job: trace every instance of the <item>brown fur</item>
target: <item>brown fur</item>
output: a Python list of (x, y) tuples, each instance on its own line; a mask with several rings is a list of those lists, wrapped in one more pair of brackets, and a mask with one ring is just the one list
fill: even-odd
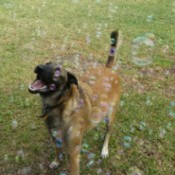
[[(53, 116), (54, 120), (58, 120), (59, 125), (56, 124), (56, 130), (61, 130), (63, 139), (63, 147), (68, 153), (70, 157), (70, 171), (71, 175), (79, 175), (79, 164), (81, 144), (84, 133), (88, 130), (94, 127), (107, 116), (109, 121), (105, 140), (104, 145), (108, 145), (111, 128), (114, 120), (117, 104), (119, 100), (120, 96), (120, 79), (117, 74), (110, 69), (102, 66), (101, 67), (91, 68), (87, 73), (79, 82), (79, 89), (76, 85), (72, 85), (69, 91), (66, 92), (62, 100), (64, 104), (62, 107), (52, 110), (46, 118), (46, 124), (47, 120)], [(56, 148), (56, 157), (55, 161), (59, 162), (58, 157), (59, 153), (63, 150)], [(49, 123), (48, 125), (49, 129), (51, 130)], [(49, 104), (53, 104), (49, 100)]]
[[(48, 112), (45, 118), (46, 123), (48, 127), (50, 133), (55, 143), (58, 138), (61, 138), (62, 142), (60, 147), (56, 145), (56, 156), (55, 161), (50, 164), (50, 168), (54, 168), (58, 166), (60, 162), (58, 156), (64, 149), (68, 154), (70, 158), (70, 175), (80, 175), (79, 166), (81, 145), (84, 133), (88, 130), (96, 126), (107, 116), (108, 118), (107, 126), (107, 130), (102, 150), (101, 156), (104, 158), (108, 156), (108, 145), (112, 127), (114, 121), (117, 105), (119, 101), (121, 88), (120, 84), (120, 79), (117, 73), (110, 68), (114, 61), (113, 56), (109, 56), (110, 59), (106, 65), (107, 66), (100, 66), (94, 67), (88, 70), (85, 75), (81, 77), (78, 81), (78, 85), (75, 83), (71, 84), (69, 88), (65, 88), (64, 91), (61, 91), (62, 87), (60, 87), (58, 91), (42, 97), (43, 106), (47, 105), (51, 106), (56, 105), (58, 106)], [(67, 74), (66, 70), (62, 69), (62, 76), (66, 80), (62, 82), (68, 81)], [(65, 82), (64, 84), (61, 86), (65, 86)]]

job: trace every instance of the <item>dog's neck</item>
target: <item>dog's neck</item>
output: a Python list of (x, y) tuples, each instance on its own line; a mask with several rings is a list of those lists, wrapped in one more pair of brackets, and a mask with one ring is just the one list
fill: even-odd
[[(41, 95), (42, 101), (42, 115), (39, 117), (44, 117), (50, 113), (52, 111), (57, 108), (60, 109), (58, 108), (63, 108), (65, 103), (66, 102), (72, 97), (75, 92), (74, 92), (75, 90), (73, 89), (77, 89), (78, 90), (78, 94), (81, 94), (82, 93), (78, 87), (73, 85), (72, 87), (68, 88), (64, 88), (61, 90), (55, 92), (50, 96), (51, 95), (47, 96), (47, 95), (45, 96)], [(78, 102), (78, 97), (77, 100)]]

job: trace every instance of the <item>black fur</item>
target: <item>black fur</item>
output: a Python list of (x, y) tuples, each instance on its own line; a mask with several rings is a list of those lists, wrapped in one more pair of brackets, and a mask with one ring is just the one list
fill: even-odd
[(67, 74), (67, 86), (69, 87), (73, 84), (75, 84), (78, 88), (78, 81), (76, 77), (72, 74), (69, 72)]

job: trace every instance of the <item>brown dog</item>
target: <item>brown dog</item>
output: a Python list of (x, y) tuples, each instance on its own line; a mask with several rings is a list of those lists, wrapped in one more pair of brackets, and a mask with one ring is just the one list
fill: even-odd
[(43, 107), (42, 113), (42, 117), (44, 117), (50, 133), (56, 145), (56, 159), (50, 164), (49, 168), (55, 168), (60, 164), (59, 155), (64, 147), (66, 150), (70, 158), (70, 175), (79, 175), (79, 164), (81, 145), (84, 133), (95, 126), (106, 117), (108, 116), (107, 129), (101, 155), (105, 159), (108, 155), (108, 146), (112, 125), (114, 122), (117, 104), (119, 102), (120, 94), (120, 79), (117, 74), (111, 68), (114, 63), (115, 52), (117, 48), (118, 32), (115, 31), (111, 33), (111, 48), (106, 66), (99, 66), (92, 68), (78, 81), (76, 77), (72, 74), (61, 67), (53, 63), (47, 63), (43, 65), (38, 65), (34, 71), (37, 75), (36, 79), (29, 87), (29, 91), (32, 93), (38, 93), (41, 95)]

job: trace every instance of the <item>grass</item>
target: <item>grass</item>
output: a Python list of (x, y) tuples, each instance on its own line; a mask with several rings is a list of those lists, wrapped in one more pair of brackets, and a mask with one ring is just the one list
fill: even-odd
[[(0, 136), (1, 140), (0, 149), (0, 174), (4, 175), (21, 174), (38, 175), (36, 174), (56, 175), (65, 170), (65, 165), (67, 161), (59, 168), (53, 171), (48, 169), (48, 163), (54, 158), (54, 150), (48, 133), (43, 121), (35, 117), (40, 114), (40, 102), (38, 96), (33, 96), (28, 93), (27, 89), (28, 85), (34, 78), (33, 69), (36, 65), (50, 60), (58, 62), (61, 60), (67, 68), (72, 66), (73, 55), (79, 54), (80, 58), (86, 58), (86, 63), (92, 56), (94, 62), (98, 61), (102, 63), (106, 62), (109, 44), (109, 35), (112, 30), (119, 28), (122, 32), (122, 44), (118, 52), (117, 61), (120, 67), (120, 72), (123, 83), (123, 91), (114, 129), (110, 142), (110, 155), (108, 159), (101, 161), (100, 155), (100, 151), (104, 134), (104, 124), (102, 123), (97, 129), (90, 132), (85, 136), (83, 143), (83, 149), (96, 155), (92, 158), (88, 158), (88, 154), (82, 153), (81, 166), (81, 174), (90, 175), (104, 174), (109, 173), (112, 175), (128, 175), (138, 171), (148, 175), (171, 175), (175, 174), (174, 165), (175, 167), (175, 144), (174, 133), (175, 122), (174, 117), (169, 115), (170, 111), (174, 114), (175, 110), (171, 102), (175, 101), (174, 74), (175, 57), (174, 28), (175, 7), (172, 0), (163, 1), (159, 0), (145, 1), (142, 0), (118, 1), (111, 0), (110, 2), (106, 0), (97, 1), (87, 0), (80, 1), (76, 0), (51, 0), (26, 1), (18, 0), (0, 0), (0, 75), (1, 79), (0, 88)], [(149, 32), (155, 34), (155, 45), (153, 55), (153, 63), (147, 66), (140, 66), (136, 65), (131, 62), (131, 44), (133, 39)], [(12, 128), (12, 120), (18, 121), (18, 126), (14, 131)], [(87, 43), (89, 39), (90, 44)]]

